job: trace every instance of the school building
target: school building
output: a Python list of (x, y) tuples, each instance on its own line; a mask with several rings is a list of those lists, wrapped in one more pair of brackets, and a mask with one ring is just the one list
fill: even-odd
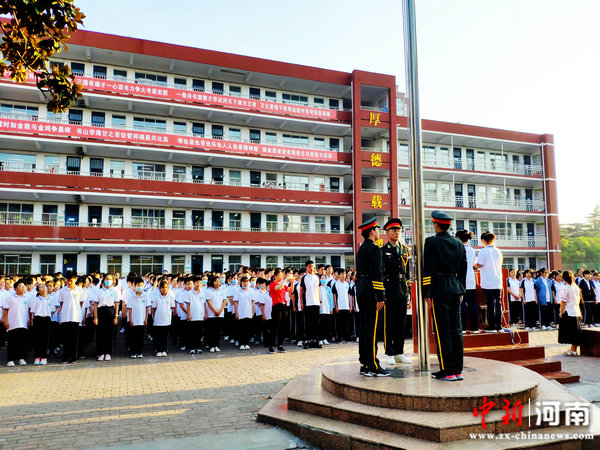
[[(301, 266), (307, 258), (337, 266), (351, 265), (360, 237), (355, 226), (375, 214), (382, 223), (393, 215), (403, 219), (405, 242), (411, 244), (411, 204), (406, 101), (397, 90), (396, 77), (356, 70), (349, 73), (94, 32), (79, 31), (73, 35), (68, 51), (53, 58), (55, 64), (67, 63), (83, 87), (84, 96), (64, 114), (49, 113), (33, 79), (19, 85), (3, 77), (0, 83), (0, 274), (51, 273), (56, 271), (171, 272), (238, 269), (239, 264), (264, 267)], [(452, 229), (467, 228), (474, 232), (493, 231), (504, 254), (506, 267), (560, 267), (553, 135), (527, 133), (423, 119), (424, 198), (427, 218), (432, 210), (442, 209), (456, 218)], [(428, 220), (426, 233), (434, 234)]]

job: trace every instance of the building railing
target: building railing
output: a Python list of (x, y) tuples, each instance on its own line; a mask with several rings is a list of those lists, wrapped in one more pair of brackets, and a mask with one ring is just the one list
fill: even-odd
[(286, 182), (280, 183), (265, 181), (259, 184), (243, 182), (237, 180), (233, 181), (218, 181), (195, 178), (189, 179), (181, 174), (173, 174), (173, 176), (167, 176), (166, 172), (152, 171), (133, 171), (131, 174), (123, 173), (119, 170), (113, 173), (107, 172), (89, 172), (68, 170), (59, 168), (55, 166), (49, 166), (42, 168), (36, 168), (36, 164), (5, 162), (0, 164), (0, 171), (23, 172), (45, 174), (90, 176), (125, 179), (161, 181), (186, 182), (200, 184), (256, 188), (279, 189), (294, 191), (323, 192), (332, 193), (351, 193), (351, 190), (335, 189), (322, 185), (315, 185), (300, 183), (290, 183)]
[(298, 233), (335, 234), (351, 234), (352, 230), (338, 230), (324, 229), (320, 226), (314, 229), (307, 227), (279, 226), (277, 227), (271, 226), (259, 228), (253, 227), (242, 227), (240, 222), (239, 227), (234, 223), (227, 226), (184, 225), (178, 221), (173, 224), (157, 222), (157, 219), (148, 218), (138, 223), (122, 223), (122, 221), (113, 219), (113, 223), (89, 222), (63, 221), (51, 222), (43, 221), (23, 220), (16, 218), (10, 219), (2, 217), (0, 212), (0, 225), (19, 225), (72, 227), (89, 228), (124, 228), (147, 229), (182, 230), (207, 231), (222, 231), (280, 233)]
[(425, 206), (431, 206), (450, 207), (474, 209), (495, 209), (517, 211), (544, 212), (544, 204), (543, 200), (526, 200), (504, 199), (494, 198), (483, 200), (476, 197), (452, 196), (454, 195), (437, 197), (438, 195), (426, 192), (424, 195), (425, 202)]
[[(543, 173), (541, 165), (517, 163), (508, 163), (501, 161), (490, 160), (484, 161), (473, 159), (433, 157), (424, 156), (423, 161), (423, 165), (427, 167), (445, 168), (464, 171), (491, 172), (502, 174), (521, 175), (537, 177), (541, 177)], [(400, 152), (399, 157), (399, 164), (409, 165), (409, 158), (407, 152)]]
[[(522, 248), (546, 248), (546, 240), (545, 236), (528, 236), (506, 235), (498, 235), (495, 242), (496, 246), (500, 248), (509, 248), (513, 247)], [(409, 231), (404, 231), (401, 236), (405, 243), (411, 245), (412, 243), (412, 233)], [(474, 237), (471, 241), (471, 245), (475, 247), (481, 247), (478, 237)], [(436, 233), (432, 230), (426, 230), (425, 236), (431, 236)]]

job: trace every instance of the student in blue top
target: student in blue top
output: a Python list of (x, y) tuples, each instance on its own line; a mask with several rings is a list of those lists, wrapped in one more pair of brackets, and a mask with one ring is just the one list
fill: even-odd
[(535, 288), (540, 309), (541, 323), (541, 330), (551, 330), (550, 324), (552, 321), (553, 316), (552, 305), (552, 288), (550, 280), (548, 279), (549, 269), (541, 268), (538, 273), (538, 277), (535, 281)]

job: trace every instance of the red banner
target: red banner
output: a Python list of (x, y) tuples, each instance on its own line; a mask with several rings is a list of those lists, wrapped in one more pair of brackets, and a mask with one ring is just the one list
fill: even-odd
[(210, 150), (265, 156), (338, 162), (343, 160), (340, 152), (293, 148), (274, 145), (269, 145), (196, 137), (147, 132), (140, 130), (133, 131), (91, 126), (64, 124), (36, 121), (31, 121), (16, 119), (0, 119), (0, 132), (9, 132), (53, 136), (102, 140), (141, 144), (169, 146)]
[[(84, 77), (76, 77), (77, 82), (83, 85), (84, 91), (94, 91), (107, 92), (183, 102), (219, 106), (244, 110), (291, 116), (325, 120), (339, 120), (338, 111), (329, 109), (304, 106), (290, 105), (282, 103), (244, 98), (235, 97), (224, 95), (173, 88), (152, 86), (141, 84)], [(28, 73), (27, 82), (35, 84), (35, 78), (32, 73)], [(3, 78), (9, 78), (7, 71)]]

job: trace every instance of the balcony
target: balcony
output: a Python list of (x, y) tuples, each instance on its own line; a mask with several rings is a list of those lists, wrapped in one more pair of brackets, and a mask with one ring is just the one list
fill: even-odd
[(257, 156), (269, 158), (301, 160), (313, 162), (325, 162), (343, 164), (349, 164), (351, 160), (351, 153), (338, 150), (330, 150), (310, 148), (292, 144), (282, 144), (264, 141), (223, 139), (223, 136), (198, 136), (193, 133), (177, 134), (168, 134), (155, 129), (151, 131), (137, 127), (125, 127), (121, 126), (109, 128), (97, 123), (86, 123), (57, 119), (50, 121), (32, 120), (32, 116), (20, 115), (16, 119), (14, 114), (0, 114), (0, 133), (11, 134), (24, 134), (28, 137), (37, 136), (46, 136), (59, 139), (68, 139), (79, 144), (87, 141), (114, 142), (137, 146), (138, 145), (182, 148), (192, 150), (201, 150), (219, 153), (249, 156)]
[[(506, 235), (498, 235), (496, 239), (496, 246), (501, 249), (518, 249), (523, 248), (542, 249), (546, 249), (546, 240), (545, 236), (528, 236)], [(412, 245), (412, 234), (409, 230), (402, 233), (402, 238), (407, 245)], [(482, 247), (477, 236), (470, 241), (472, 246), (477, 249)], [(431, 236), (435, 234), (433, 230), (426, 231), (425, 236)]]
[(425, 207), (457, 208), (502, 211), (510, 211), (523, 212), (544, 213), (544, 204), (543, 200), (526, 200), (504, 199), (492, 198), (484, 201), (473, 197), (469, 197), (449, 195), (442, 195), (441, 198), (436, 194), (427, 191), (424, 196), (425, 203)]

